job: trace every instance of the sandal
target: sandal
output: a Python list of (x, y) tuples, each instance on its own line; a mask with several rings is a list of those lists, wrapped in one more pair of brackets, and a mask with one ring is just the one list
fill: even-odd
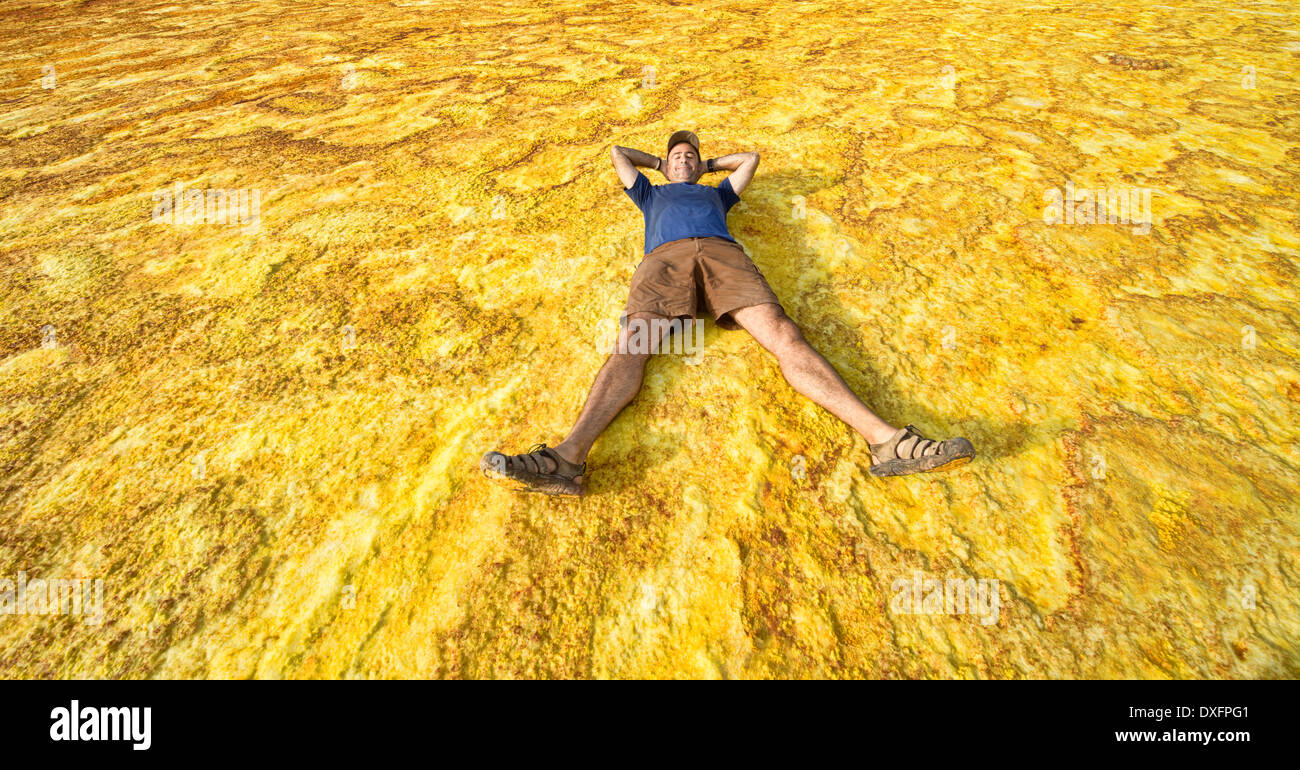
[(945, 470), (965, 464), (972, 459), (974, 452), (971, 442), (965, 438), (952, 438), (940, 442), (925, 437), (913, 425), (909, 424), (883, 444), (869, 444), (871, 455), (870, 473), (875, 476), (894, 476), (922, 472), (932, 472)]
[(480, 461), (480, 468), (484, 475), (509, 487), (520, 491), (535, 492), (551, 495), (567, 495), (582, 496), (584, 486), (578, 479), (586, 475), (587, 463), (576, 465), (566, 460), (543, 442), (532, 447), (527, 453), (520, 455), (507, 455), (494, 451), (486, 453)]

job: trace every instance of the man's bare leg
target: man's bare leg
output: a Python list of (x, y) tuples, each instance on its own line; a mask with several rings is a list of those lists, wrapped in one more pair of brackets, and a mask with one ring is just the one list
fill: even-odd
[[(582, 464), (595, 441), (612, 422), (625, 406), (635, 398), (642, 385), (645, 367), (652, 353), (615, 352), (609, 356), (597, 375), (575, 425), (563, 442), (553, 447), (560, 456), (577, 466)], [(628, 350), (628, 339), (634, 328), (631, 321), (638, 318), (650, 334), (643, 338), (649, 340), (663, 336), (669, 329), (667, 317), (653, 313), (633, 313), (627, 317), (628, 324), (621, 328), (616, 350)]]
[(852, 427), (871, 444), (881, 444), (900, 431), (872, 412), (853, 392), (831, 364), (808, 343), (795, 323), (776, 304), (766, 303), (735, 310), (731, 315), (737, 324), (750, 333), (761, 345), (775, 356), (785, 378), (797, 392), (809, 398)]

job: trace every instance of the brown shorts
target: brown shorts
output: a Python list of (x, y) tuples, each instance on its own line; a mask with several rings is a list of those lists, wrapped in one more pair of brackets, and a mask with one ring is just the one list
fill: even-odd
[(645, 255), (637, 267), (631, 281), (628, 301), (619, 325), (625, 325), (626, 316), (638, 312), (651, 312), (672, 318), (683, 317), (696, 318), (698, 309), (697, 301), (702, 297), (704, 306), (721, 329), (740, 330), (730, 315), (732, 311), (758, 304), (780, 302), (758, 269), (737, 243), (718, 237), (692, 237), (664, 243)]

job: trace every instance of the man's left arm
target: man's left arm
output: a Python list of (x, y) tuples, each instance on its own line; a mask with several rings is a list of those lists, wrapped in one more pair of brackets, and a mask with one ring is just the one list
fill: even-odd
[(727, 155), (711, 160), (713, 171), (733, 171), (728, 178), (733, 190), (738, 197), (751, 180), (757, 168), (759, 161), (759, 154), (755, 152), (747, 152)]

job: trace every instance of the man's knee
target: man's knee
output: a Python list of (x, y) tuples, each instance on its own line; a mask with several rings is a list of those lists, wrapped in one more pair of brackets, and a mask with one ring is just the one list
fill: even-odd
[(775, 354), (779, 356), (789, 352), (801, 350), (809, 345), (797, 324), (784, 313), (783, 309), (778, 306), (772, 306), (772, 314), (763, 335), (768, 343), (767, 347)]
[(780, 318), (777, 323), (777, 337), (779, 341), (787, 347), (794, 347), (803, 346), (807, 344), (806, 340), (797, 324), (782, 312), (778, 311), (780, 314)]

